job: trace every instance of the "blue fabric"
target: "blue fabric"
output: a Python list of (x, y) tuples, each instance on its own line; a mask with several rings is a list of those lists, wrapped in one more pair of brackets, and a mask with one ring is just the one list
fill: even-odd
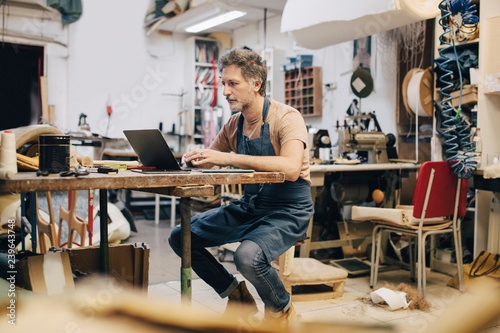
[[(234, 261), (237, 269), (249, 282), (253, 284), (267, 308), (275, 312), (286, 310), (291, 302), (290, 296), (283, 286), (276, 271), (267, 262), (267, 260), (260, 246), (254, 242), (249, 240), (244, 240), (234, 254)], [(192, 233), (191, 261), (191, 265), (196, 274), (208, 284), (223, 298), (228, 296), (237, 288), (238, 283), (232, 274), (228, 273), (224, 266), (220, 264), (206, 248), (215, 246), (215, 244)], [(176, 254), (182, 256), (181, 227), (179, 225), (172, 230), (169, 240), (170, 245)]]
[(67, 25), (75, 22), (81, 17), (82, 13), (82, 0), (47, 0), (47, 5), (59, 11), (62, 15), (62, 21), (63, 25)]
[[(269, 263), (287, 250), (305, 236), (309, 221), (313, 213), (313, 207), (309, 183), (302, 179), (296, 181), (273, 184), (246, 184), (244, 196), (240, 200), (231, 202), (228, 206), (222, 206), (194, 216), (191, 221), (192, 242), (191, 246), (192, 254), (191, 260), (193, 271), (223, 297), (228, 296), (238, 286), (235, 279), (205, 248), (236, 242), (241, 242), (234, 256), (236, 267), (247, 280), (253, 284), (268, 309), (275, 312), (289, 309), (292, 299), (281, 282), (277, 273)], [(240, 116), (237, 133), (237, 153), (259, 156), (276, 156), (270, 140), (269, 124), (265, 121), (269, 110), (270, 102), (266, 97), (263, 110), (263, 121), (260, 137), (251, 140), (242, 132), (243, 116)], [(171, 232), (169, 242), (174, 251), (180, 256), (182, 252), (180, 225)]]
[(291, 297), (284, 287), (277, 272), (267, 261), (261, 247), (253, 241), (245, 240), (240, 245), (234, 255), (234, 261), (237, 269), (249, 282), (253, 284), (267, 309), (274, 312), (285, 311), (288, 309), (291, 303)]

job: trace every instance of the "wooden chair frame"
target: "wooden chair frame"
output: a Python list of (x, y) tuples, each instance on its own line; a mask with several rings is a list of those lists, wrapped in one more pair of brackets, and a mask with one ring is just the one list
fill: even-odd
[(78, 191), (74, 190), (70, 192), (71, 201), (70, 199), (69, 211), (64, 208), (65, 207), (60, 206), (59, 223), (59, 230), (61, 230), (63, 220), (67, 221), (68, 227), (68, 238), (67, 243), (61, 243), (61, 233), (59, 233), (59, 243), (61, 246), (65, 245), (69, 248), (72, 248), (73, 243), (73, 233), (76, 232), (80, 235), (81, 241), (79, 246), (85, 246), (87, 226), (87, 222), (82, 218), (76, 215), (76, 206), (77, 192)]
[(49, 237), (52, 246), (59, 247), (58, 237), (59, 239), (55, 226), (55, 224), (52, 203), (50, 191), (47, 191), (46, 194), (49, 213), (49, 222), (41, 215), (39, 208), (38, 201), (38, 193), (36, 193), (36, 201), (37, 223), (37, 230), (39, 242), (41, 253), (46, 253), (48, 249), (46, 243), (45, 234)]

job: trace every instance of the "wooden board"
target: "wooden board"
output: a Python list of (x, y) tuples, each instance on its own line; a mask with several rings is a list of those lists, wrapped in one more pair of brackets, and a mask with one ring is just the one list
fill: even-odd
[(150, 192), (162, 194), (168, 192), (167, 188), (171, 187), (191, 185), (211, 185), (234, 184), (261, 183), (278, 183), (284, 181), (284, 174), (277, 172), (232, 173), (205, 173), (199, 172), (172, 174), (141, 174), (127, 170), (123, 170), (116, 174), (109, 174), (91, 173), (90, 175), (81, 177), (62, 177), (57, 174), (52, 174), (45, 177), (37, 177), (35, 172), (23, 172), (17, 173), (13, 179), (7, 180), (0, 180), (0, 193), (14, 193), (34, 191), (45, 191), (95, 189), (148, 189)]
[(49, 118), (48, 100), (47, 83), (47, 79), (45, 76), (41, 76), (40, 79), (40, 89), (41, 101), (41, 105), (42, 115), (41, 113), (42, 118), (48, 120)]
[(483, 42), (485, 46), (484, 65), (484, 73), (485, 75), (489, 74), (500, 73), (500, 59), (498, 55), (500, 54), (500, 34), (497, 32), (500, 31), (500, 16), (495, 17), (491, 17), (486, 20), (485, 29), (485, 41)]

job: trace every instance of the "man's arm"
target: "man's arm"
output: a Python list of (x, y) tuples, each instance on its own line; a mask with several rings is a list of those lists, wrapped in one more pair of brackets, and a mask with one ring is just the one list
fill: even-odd
[(182, 160), (196, 167), (209, 167), (214, 165), (225, 166), (232, 166), (245, 169), (252, 169), (258, 171), (284, 172), (285, 176), (285, 180), (294, 181), (298, 179), (302, 167), (303, 157), (305, 147), (303, 142), (299, 140), (290, 140), (283, 145), (279, 156), (257, 156), (229, 153), (221, 152), (209, 149), (194, 150), (185, 154)]

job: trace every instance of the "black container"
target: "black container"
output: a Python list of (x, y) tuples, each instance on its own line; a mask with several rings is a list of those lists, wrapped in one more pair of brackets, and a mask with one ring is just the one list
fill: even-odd
[(57, 173), (69, 170), (70, 162), (70, 137), (67, 135), (61, 135), (43, 134), (39, 136), (39, 171), (47, 171), (50, 173)]

